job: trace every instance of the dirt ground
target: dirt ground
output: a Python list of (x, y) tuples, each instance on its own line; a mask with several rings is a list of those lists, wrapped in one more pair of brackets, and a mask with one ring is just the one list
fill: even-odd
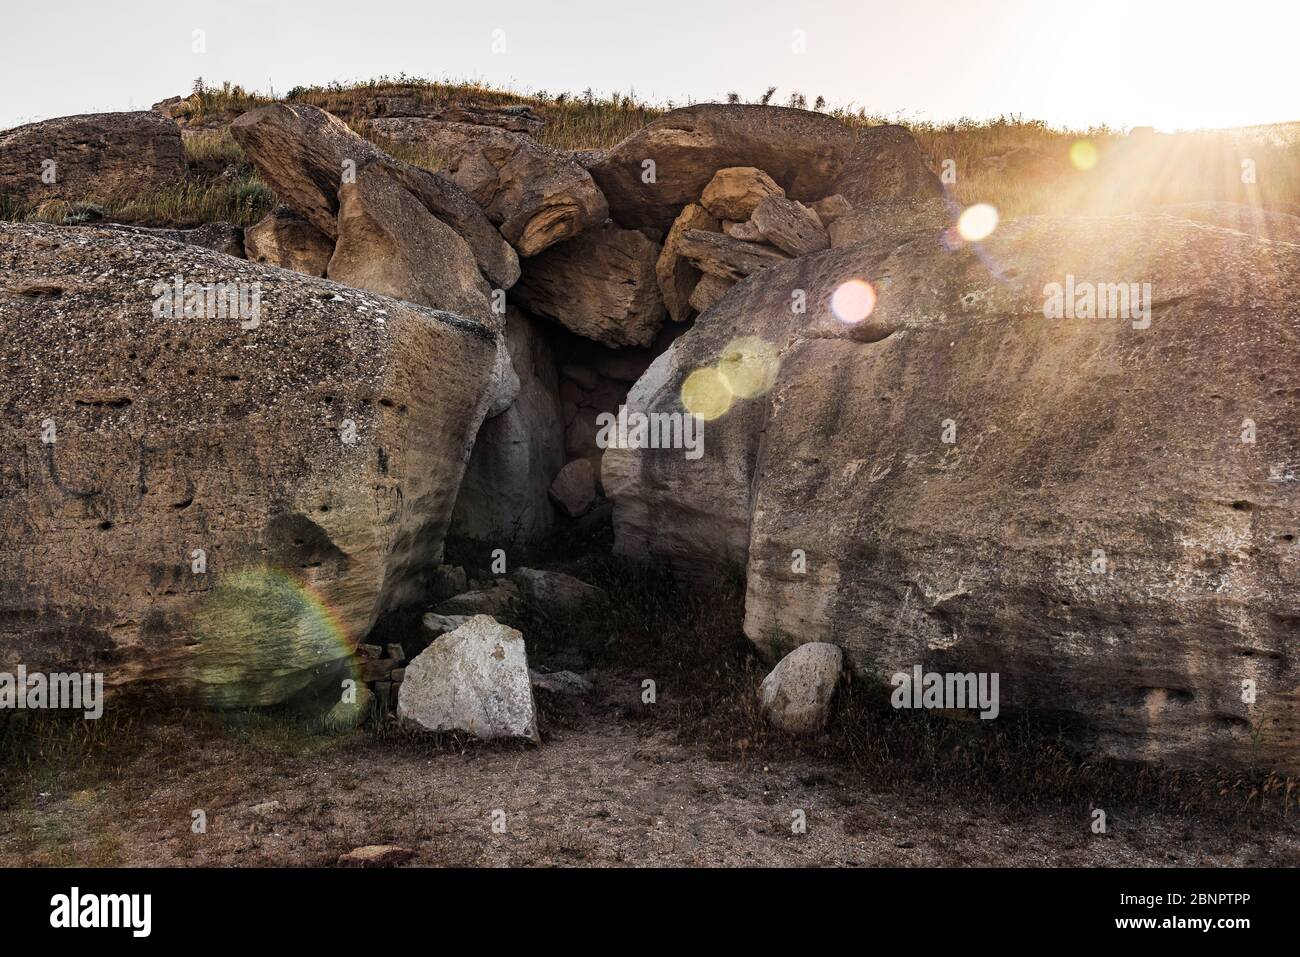
[[(179, 723), (147, 730), (148, 745), (67, 787), (37, 784), (10, 788), (0, 815), (0, 861), (6, 865), (187, 866), (332, 866), (342, 852), (367, 844), (399, 844), (415, 853), (406, 866), (1006, 866), (1283, 865), (1300, 863), (1300, 835), (1293, 823), (1233, 831), (1177, 815), (1114, 813), (1104, 834), (1093, 834), (1090, 816), (1057, 810), (1001, 812), (990, 802), (958, 801), (921, 786), (876, 789), (839, 765), (806, 757), (716, 760), (706, 747), (682, 745), (671, 731), (639, 717), (628, 705), (637, 690), (632, 678), (597, 672), (597, 693), (587, 700), (542, 698), (543, 745), (440, 742), (436, 748), (404, 731), (319, 737), (272, 725), (226, 733)], [(192, 833), (195, 810), (206, 814), (207, 833)], [(806, 819), (806, 832), (797, 833), (797, 811)]]

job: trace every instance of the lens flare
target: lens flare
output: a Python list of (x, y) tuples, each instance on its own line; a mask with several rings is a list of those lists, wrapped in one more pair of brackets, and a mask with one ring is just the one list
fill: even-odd
[(1098, 161), (1098, 153), (1094, 144), (1086, 140), (1078, 140), (1070, 148), (1070, 159), (1073, 166), (1080, 171), (1087, 171), (1093, 169)]
[(701, 368), (692, 372), (684, 381), (681, 390), (681, 398), (683, 406), (689, 413), (700, 415), (707, 421), (716, 419), (727, 412), (732, 402), (733, 393), (725, 377), (716, 368)]
[(968, 242), (977, 242), (985, 239), (993, 233), (997, 227), (999, 220), (999, 216), (996, 208), (989, 203), (979, 203), (966, 208), (961, 214), (957, 223), (957, 232), (962, 239)]
[(858, 279), (851, 279), (840, 285), (832, 295), (830, 306), (832, 313), (841, 323), (856, 324), (866, 319), (875, 308), (877, 297), (875, 288), (868, 282)]
[(352, 676), (354, 644), (340, 615), (316, 591), (277, 568), (255, 567), (229, 574), (204, 600), (194, 616), (194, 633), (197, 643), (193, 677), (207, 706), (217, 708), (246, 708), (276, 704), (327, 685)]
[(751, 399), (766, 394), (774, 385), (780, 366), (779, 356), (774, 346), (756, 335), (732, 340), (723, 350), (717, 368), (731, 393), (742, 399)]

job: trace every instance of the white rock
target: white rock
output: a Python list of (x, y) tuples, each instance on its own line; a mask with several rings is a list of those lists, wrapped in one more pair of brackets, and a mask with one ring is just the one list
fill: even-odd
[(398, 698), (398, 717), (433, 731), (464, 730), (480, 738), (518, 737), (540, 742), (523, 635), (485, 615), (477, 615), (455, 630), (440, 637), (407, 665)]
[(823, 642), (810, 642), (800, 646), (785, 656), (765, 678), (759, 690), (760, 704), (769, 721), (778, 729), (794, 734), (813, 733), (824, 727), (843, 666), (843, 654), (838, 646)]

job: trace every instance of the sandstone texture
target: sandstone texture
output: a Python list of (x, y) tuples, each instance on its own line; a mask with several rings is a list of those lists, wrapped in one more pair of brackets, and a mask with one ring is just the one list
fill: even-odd
[[(869, 239), (777, 265), (737, 285), (649, 368), (628, 397), (636, 411), (681, 411), (683, 380), (747, 338), (769, 344), (778, 369), (769, 379), (752, 367), (732, 376), (742, 390), (705, 429), (705, 455), (693, 463), (672, 450), (607, 450), (601, 477), (615, 505), (616, 549), (710, 577), (729, 564), (747, 569), (746, 634), (768, 654), (801, 642), (835, 641), (856, 670), (883, 682), (918, 663), (937, 671), (999, 673), (1002, 715), (1021, 710), (1065, 721), (1075, 741), (1111, 755), (1194, 764), (1300, 766), (1296, 664), (1300, 562), (1300, 390), (1293, 388), (1300, 351), (1300, 246), (1171, 217), (1138, 215), (1087, 220), (1037, 218), (1005, 223), (979, 248), (944, 249), (925, 228), (901, 242)], [(1151, 283), (1151, 318), (1045, 318), (1046, 289), (1067, 280)], [(867, 279), (876, 287), (875, 310), (855, 324), (835, 318), (831, 298), (844, 284)], [(791, 289), (807, 290), (807, 315), (790, 314)], [(1243, 702), (1242, 681), (1255, 681), (1255, 701)], [(806, 557), (806, 571), (795, 570), (796, 549)]]
[[(0, 309), (4, 462), (0, 491), (0, 670), (103, 670), (107, 686), (154, 681), (218, 707), (270, 704), (346, 673), (347, 658), (382, 613), (419, 600), (437, 563), (469, 449), (483, 416), (495, 353), (494, 335), (478, 322), (188, 246), (107, 230), (0, 224)], [(178, 275), (187, 283), (258, 283), (259, 316), (156, 314)]]
[(324, 277), (335, 248), (335, 242), (287, 206), (279, 206), (255, 225), (244, 231), (244, 245), (246, 256), (251, 261), (291, 270), (318, 277)]
[(691, 203), (684, 207), (673, 223), (666, 237), (656, 265), (656, 274), (662, 298), (671, 319), (676, 322), (686, 321), (690, 315), (690, 297), (701, 276), (701, 271), (679, 253), (682, 235), (690, 230), (717, 231), (720, 223), (699, 203)]
[(448, 160), (442, 171), (484, 209), (488, 216), (521, 256), (533, 256), (550, 246), (603, 223), (608, 216), (608, 205), (586, 170), (568, 154), (535, 143), (530, 137), (495, 127), (417, 119), (380, 119), (371, 123), (375, 132), (391, 139), (422, 144)]
[(558, 377), (552, 350), (541, 334), (540, 322), (513, 308), (506, 315), (505, 336), (509, 358), (520, 385), (513, 402), (501, 413), (485, 420), (479, 431), (453, 515), (452, 533), (481, 541), (510, 542), (536, 542), (551, 533), (556, 514), (547, 491), (564, 463), (564, 436), (558, 392)]
[(339, 192), (338, 240), (326, 271), (331, 280), (396, 298), (457, 313), (495, 327), (498, 321), (489, 301), (491, 291), (477, 267), (472, 249), (455, 231), (433, 215), (383, 167), (374, 166), (361, 171), (355, 183), (342, 185)]
[(78, 201), (136, 194), (181, 183), (188, 173), (179, 127), (172, 119), (151, 111), (88, 114), (56, 118), (0, 132), (0, 193), (23, 205), (33, 206), (52, 200)]
[[(792, 200), (809, 201), (840, 193), (849, 203), (938, 196), (943, 192), (911, 134), (898, 125), (853, 129), (828, 116), (804, 110), (737, 104), (705, 104), (673, 110), (633, 134), (591, 164), (589, 170), (609, 202), (612, 217), (621, 225), (631, 228), (646, 226), (667, 230), (683, 205), (696, 201), (718, 170), (730, 167), (754, 167), (766, 173)], [(654, 183), (643, 182), (647, 161), (654, 161)]]
[(787, 733), (799, 735), (814, 733), (823, 729), (827, 724), (831, 705), (843, 668), (843, 654), (837, 646), (824, 642), (808, 642), (797, 647), (783, 658), (762, 682), (758, 694), (763, 713), (774, 726)]
[(445, 176), (430, 173), (389, 156), (328, 112), (302, 104), (274, 104), (247, 112), (231, 123), (231, 132), (264, 179), (274, 188), (281, 201), (303, 216), (331, 240), (337, 238), (341, 187), (356, 180), (368, 167), (382, 168), (436, 218), (452, 228), (470, 247), (484, 276), (495, 288), (508, 289), (519, 278), (518, 256), (471, 198)]
[(650, 345), (663, 321), (664, 307), (655, 270), (661, 247), (638, 232), (609, 225), (556, 245), (526, 262), (525, 274), (512, 296), (533, 312), (553, 319), (577, 334), (613, 347)]

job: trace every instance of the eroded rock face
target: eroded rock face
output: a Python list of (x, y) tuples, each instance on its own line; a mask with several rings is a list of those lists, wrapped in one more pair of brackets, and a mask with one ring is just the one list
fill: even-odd
[(279, 206), (255, 225), (244, 232), (244, 244), (246, 255), (251, 261), (292, 270), (316, 277), (324, 277), (336, 243), (287, 206)]
[(378, 119), (371, 124), (376, 133), (398, 141), (421, 143), (449, 160), (442, 171), (477, 202), (521, 256), (534, 256), (552, 245), (603, 223), (608, 216), (608, 205), (586, 170), (569, 154), (537, 144), (529, 136), (494, 127), (414, 118), (410, 119)]
[[(1085, 220), (1032, 219), (1004, 224), (980, 250), (945, 251), (927, 229), (904, 241), (862, 242), (779, 264), (738, 284), (647, 370), (628, 398), (632, 410), (680, 411), (682, 381), (745, 336), (774, 346), (780, 365), (769, 390), (732, 406), (705, 428), (703, 457), (693, 462), (673, 450), (607, 450), (602, 479), (615, 506), (616, 548), (708, 575), (730, 563), (747, 567), (746, 634), (769, 654), (792, 643), (835, 640), (855, 668), (883, 681), (920, 663), (929, 671), (1000, 673), (1001, 714), (1023, 710), (1066, 720), (1077, 740), (1108, 754), (1185, 763), (1300, 765), (1300, 673), (1296, 661), (1300, 557), (1300, 393), (1294, 386), (1300, 345), (1300, 247), (1172, 218), (1135, 216)], [(1133, 283), (1151, 283), (1152, 318), (1044, 318), (1048, 291), (1070, 282)], [(847, 281), (874, 282), (879, 298), (866, 321), (848, 326), (830, 314), (830, 297)], [(808, 314), (791, 316), (790, 292), (807, 290)], [(1257, 682), (1256, 703), (1242, 702), (1245, 679)], [(796, 549), (806, 556), (806, 572), (795, 569)], [(1256, 441), (1241, 440), (1249, 418)]]
[(674, 222), (667, 235), (656, 264), (656, 273), (661, 293), (667, 310), (673, 321), (682, 322), (690, 317), (690, 296), (700, 279), (701, 271), (680, 255), (679, 246), (683, 234), (690, 230), (717, 231), (720, 223), (700, 204), (692, 203), (685, 206)]
[(398, 717), (431, 731), (463, 730), (481, 738), (517, 737), (540, 742), (523, 635), (485, 615), (476, 615), (463, 625), (439, 637), (407, 665), (398, 700)]
[(367, 167), (379, 167), (415, 197), (432, 215), (453, 229), (470, 247), (482, 272), (495, 288), (509, 289), (519, 277), (518, 257), (476, 203), (448, 178), (393, 159), (328, 112), (303, 104), (274, 104), (245, 113), (230, 124), (232, 134), (280, 199), (331, 239), (337, 238), (341, 187), (356, 180)]
[(663, 322), (664, 308), (655, 271), (661, 247), (636, 230), (625, 230), (609, 224), (553, 247), (527, 261), (525, 274), (512, 295), (533, 312), (555, 320), (575, 333), (613, 347), (650, 345)]
[(782, 196), (768, 196), (758, 203), (752, 214), (752, 222), (764, 239), (791, 256), (803, 256), (828, 248), (830, 244), (827, 234), (817, 214), (812, 210), (795, 201), (789, 200)]
[(355, 183), (342, 185), (339, 192), (338, 240), (327, 270), (328, 278), (351, 286), (470, 317), (496, 328), (501, 319), (492, 312), (489, 286), (480, 273), (469, 245), (451, 228), (439, 220), (381, 166), (371, 166), (360, 173)]
[[(839, 192), (852, 204), (873, 200), (941, 195), (942, 189), (910, 133), (898, 125), (853, 129), (824, 114), (803, 110), (740, 104), (706, 104), (672, 110), (592, 162), (588, 169), (609, 202), (612, 217), (623, 226), (667, 229), (683, 205), (696, 201), (717, 171), (729, 167), (756, 167), (770, 176), (791, 199), (810, 202)], [(654, 161), (655, 182), (644, 182), (645, 160)]]
[(499, 107), (480, 103), (449, 103), (443, 104), (427, 102), (415, 96), (379, 96), (366, 101), (366, 115), (376, 118), (417, 118), (496, 127), (536, 137), (544, 130), (545, 122), (528, 104), (516, 104)]
[(91, 198), (104, 199), (123, 194), (134, 194), (179, 183), (186, 178), (187, 168), (179, 128), (173, 119), (151, 111), (90, 114), (62, 117), (13, 128), (0, 134), (0, 195), (6, 194), (23, 204), (34, 205), (51, 200), (79, 201)]
[(506, 316), (505, 336), (512, 365), (520, 384), (513, 402), (501, 414), (488, 418), (482, 425), (469, 462), (453, 519), (452, 533), (485, 542), (538, 541), (554, 526), (555, 513), (547, 490), (564, 463), (564, 436), (558, 397), (558, 376), (550, 347), (542, 336), (536, 320), (512, 308)]
[(741, 240), (723, 234), (694, 229), (688, 229), (680, 235), (676, 247), (679, 256), (687, 260), (701, 271), (731, 282), (735, 282), (751, 274), (788, 259), (788, 255), (775, 247)]
[[(320, 681), (336, 680), (345, 660), (382, 612), (422, 600), (437, 563), (470, 446), (483, 416), (495, 353), (494, 334), (477, 322), (191, 247), (107, 230), (2, 224), (0, 233), (0, 348), (3, 455), (0, 520), (0, 670), (103, 670), (108, 686), (148, 681), (217, 706), (270, 705)], [(236, 312), (188, 317), (160, 310), (178, 274), (184, 283), (240, 283), (261, 300), (256, 322)]]

